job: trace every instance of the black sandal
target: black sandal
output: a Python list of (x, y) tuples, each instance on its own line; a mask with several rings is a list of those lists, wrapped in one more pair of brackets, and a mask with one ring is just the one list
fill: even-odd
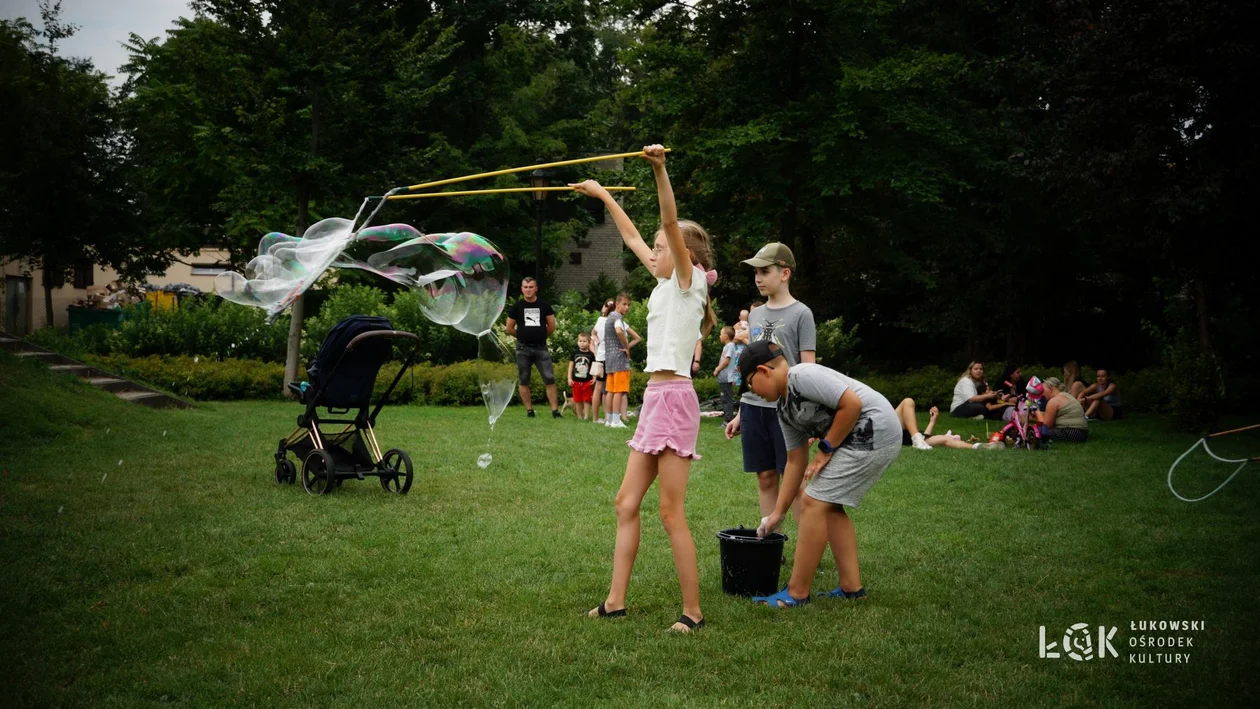
[(670, 630), (673, 632), (689, 633), (703, 628), (705, 624), (705, 620), (703, 619), (696, 621), (683, 613), (676, 622), (687, 627), (687, 631), (675, 630), (671, 626)]
[(627, 614), (627, 609), (625, 608), (613, 611), (607, 611), (603, 602), (596, 608), (598, 615), (595, 617), (604, 618), (610, 618), (625, 617)]

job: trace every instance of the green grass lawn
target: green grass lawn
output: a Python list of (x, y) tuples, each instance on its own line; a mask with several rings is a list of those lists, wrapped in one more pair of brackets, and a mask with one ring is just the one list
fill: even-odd
[[(1260, 481), (1250, 468), (1217, 496), (1192, 506), (1172, 498), (1165, 485), (1167, 466), (1192, 440), (1153, 416), (1095, 425), (1091, 443), (1044, 452), (905, 451), (855, 513), (867, 602), (819, 601), (805, 608), (774, 611), (722, 593), (715, 531), (758, 521), (754, 478), (741, 472), (739, 444), (724, 442), (717, 420), (706, 419), (689, 489), (688, 516), (700, 553), (702, 597), (709, 627), (689, 637), (665, 633), (681, 604), (670, 555), (650, 492), (627, 620), (599, 621), (581, 617), (607, 593), (614, 536), (611, 502), (625, 466), (627, 433), (541, 417), (528, 421), (520, 407), (509, 408), (493, 439), (494, 465), (483, 471), (474, 464), (488, 436), (484, 410), (405, 407), (386, 410), (378, 425), (382, 446), (408, 449), (418, 466), (409, 496), (388, 495), (373, 481), (351, 481), (324, 499), (272, 481), (271, 452), (292, 426), (299, 407), (281, 403), (208, 404), (189, 411), (150, 411), (0, 354), (0, 469), (0, 637), (6, 663), (0, 705), (99, 705), (188, 704), (640, 706), (1153, 705), (1256, 702), (1260, 643)], [(1131, 620), (1203, 620), (1186, 665), (1132, 665)], [(1076, 622), (1120, 627), (1112, 641), (1120, 657), (1082, 661), (1038, 658), (1038, 627), (1055, 639)], [(1209, 465), (1200, 458), (1178, 480), (1186, 493), (1210, 491), (1233, 467)], [(1223, 439), (1225, 452), (1260, 454), (1260, 438)], [(813, 585), (816, 593), (836, 585), (829, 553)], [(957, 431), (984, 434), (984, 423), (949, 421)]]

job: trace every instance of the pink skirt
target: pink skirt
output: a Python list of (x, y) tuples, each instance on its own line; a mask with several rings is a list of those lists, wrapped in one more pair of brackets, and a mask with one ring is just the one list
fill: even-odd
[(628, 444), (634, 451), (657, 456), (666, 449), (671, 449), (680, 457), (700, 460), (701, 456), (696, 451), (700, 419), (699, 402), (691, 381), (684, 379), (661, 382), (649, 382), (645, 392), (637, 428), (633, 437)]

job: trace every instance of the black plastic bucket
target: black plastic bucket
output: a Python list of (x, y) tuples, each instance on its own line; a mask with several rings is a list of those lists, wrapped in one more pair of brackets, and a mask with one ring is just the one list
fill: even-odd
[(758, 538), (755, 530), (741, 527), (721, 531), (716, 535), (719, 540), (723, 591), (728, 594), (742, 596), (761, 596), (773, 594), (780, 590), (779, 579), (784, 546), (787, 539), (785, 534), (774, 532), (763, 538)]

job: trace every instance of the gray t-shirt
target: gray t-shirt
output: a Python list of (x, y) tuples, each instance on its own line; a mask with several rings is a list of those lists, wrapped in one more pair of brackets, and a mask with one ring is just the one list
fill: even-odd
[(802, 363), (789, 369), (787, 394), (778, 401), (777, 409), (786, 448), (791, 450), (808, 444), (809, 438), (821, 438), (825, 436), (835, 416), (835, 406), (846, 390), (852, 390), (862, 402), (862, 409), (852, 430), (838, 448), (856, 451), (869, 451), (889, 446), (899, 446), (901, 442), (901, 425), (893, 408), (885, 397), (861, 382), (818, 364)]
[(602, 341), (605, 347), (605, 373), (613, 373), (629, 370), (629, 359), (617, 334), (617, 330), (625, 331), (626, 327), (621, 314), (615, 311), (609, 314), (605, 323), (604, 331), (601, 335)]
[[(799, 300), (783, 308), (759, 307), (752, 310), (749, 317), (749, 343), (765, 339), (769, 339), (779, 345), (790, 365), (796, 365), (800, 360), (800, 352), (817, 350), (816, 329), (812, 311)], [(760, 397), (748, 390), (741, 398), (741, 402), (766, 408), (772, 408), (776, 405)]]
[(719, 364), (721, 359), (729, 359), (728, 366), (719, 371), (717, 378), (718, 383), (732, 383), (735, 379), (737, 371), (736, 350), (736, 344), (732, 342), (728, 342), (723, 347), (720, 357)]

